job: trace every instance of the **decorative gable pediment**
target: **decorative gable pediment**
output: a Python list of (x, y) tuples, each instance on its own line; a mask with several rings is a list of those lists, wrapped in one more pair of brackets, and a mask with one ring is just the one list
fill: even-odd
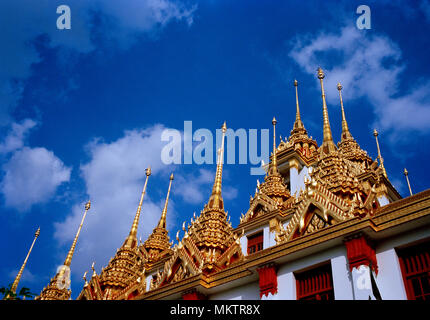
[(266, 195), (262, 193), (256, 193), (254, 197), (251, 199), (249, 208), (245, 215), (240, 216), (240, 223), (246, 222), (256, 218), (274, 210), (278, 207), (277, 202)]
[(335, 223), (346, 220), (354, 216), (349, 209), (348, 204), (343, 200), (319, 184), (316, 180), (306, 181), (306, 187), (301, 200), (294, 213), (289, 223), (285, 228), (281, 225), (275, 236), (275, 240), (279, 244), (297, 237), (312, 233)]

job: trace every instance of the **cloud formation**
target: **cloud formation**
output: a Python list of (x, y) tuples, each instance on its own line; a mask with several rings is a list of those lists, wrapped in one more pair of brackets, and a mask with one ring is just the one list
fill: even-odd
[(0, 185), (0, 189), (4, 196), (6, 206), (14, 208), (18, 211), (22, 212), (27, 211), (35, 204), (47, 202), (55, 193), (58, 187), (63, 183), (69, 181), (71, 172), (71, 168), (66, 167), (62, 161), (54, 155), (54, 153), (44, 148), (34, 148), (24, 147), (14, 153), (8, 162), (4, 164), (2, 168), (5, 173), (4, 177)]
[(26, 138), (30, 130), (36, 126), (36, 122), (30, 119), (26, 119), (20, 123), (12, 123), (10, 131), (5, 138), (0, 144), (0, 153), (6, 160), (2, 167), (2, 171), (3, 177), (0, 183), (0, 191), (3, 195), (7, 207), (13, 208), (20, 212), (28, 211), (33, 205), (46, 202), (53, 197), (58, 187), (63, 183), (69, 181), (71, 172), (71, 168), (67, 167), (53, 152), (41, 147), (31, 148), (25, 145)]
[(338, 97), (336, 87), (337, 82), (341, 81), (344, 88), (344, 100), (355, 99), (364, 97), (373, 108), (376, 119), (374, 125), (382, 131), (388, 131), (392, 138), (399, 138), (399, 134), (408, 131), (416, 131), (422, 133), (428, 133), (430, 120), (430, 79), (415, 83), (407, 93), (401, 93), (399, 88), (401, 84), (401, 74), (406, 67), (402, 59), (401, 49), (388, 37), (380, 34), (363, 32), (354, 27), (344, 27), (337, 33), (321, 33), (315, 36), (301, 35), (294, 40), (289, 56), (306, 72), (314, 75), (318, 66), (322, 67), (326, 72), (325, 85), (328, 102), (338, 105)]

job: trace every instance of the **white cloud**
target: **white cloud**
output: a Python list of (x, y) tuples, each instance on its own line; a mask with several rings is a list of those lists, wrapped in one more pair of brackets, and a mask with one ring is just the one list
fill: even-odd
[(15, 151), (9, 161), (3, 165), (4, 177), (0, 184), (0, 189), (4, 196), (6, 206), (14, 208), (21, 212), (29, 210), (34, 204), (43, 203), (52, 198), (58, 186), (65, 182), (69, 181), (70, 177), (71, 169), (65, 166), (64, 163), (51, 152), (44, 148), (33, 148), (23, 147), (22, 149)]
[(188, 174), (176, 174), (175, 178), (177, 186), (175, 192), (181, 196), (184, 201), (192, 204), (196, 204), (203, 203), (211, 192), (210, 186), (214, 180), (214, 172), (201, 168), (200, 168), (196, 174), (192, 173)]
[(20, 123), (14, 123), (11, 125), (11, 129), (9, 133), (5, 138), (4, 142), (0, 143), (0, 153), (7, 153), (12, 152), (23, 147), (24, 145), (24, 141), (29, 131), (36, 126), (36, 122), (31, 119), (26, 119)]
[[(210, 195), (212, 191), (212, 184), (214, 183), (215, 175), (215, 165), (213, 170), (209, 170), (201, 168), (197, 172), (197, 174), (193, 173), (176, 175), (177, 185), (179, 185), (176, 189), (176, 193), (181, 196), (184, 201), (193, 204), (203, 204), (208, 200)], [(231, 200), (237, 197), (238, 191), (236, 188), (227, 185), (223, 181), (223, 187), (222, 194), (223, 198), (227, 200)], [(224, 176), (226, 175), (224, 171)]]
[(306, 72), (315, 75), (317, 67), (321, 66), (326, 72), (325, 85), (327, 98), (330, 103), (338, 105), (337, 82), (341, 82), (344, 88), (343, 99), (347, 100), (365, 97), (373, 109), (376, 119), (374, 125), (382, 131), (388, 131), (392, 137), (399, 138), (399, 132), (416, 131), (423, 133), (428, 133), (430, 120), (430, 79), (407, 86), (401, 86), (411, 88), (407, 94), (400, 95), (401, 75), (405, 67), (399, 47), (389, 38), (380, 34), (363, 32), (354, 27), (343, 27), (339, 33), (322, 33), (316, 36), (303, 35), (295, 39), (290, 55)]

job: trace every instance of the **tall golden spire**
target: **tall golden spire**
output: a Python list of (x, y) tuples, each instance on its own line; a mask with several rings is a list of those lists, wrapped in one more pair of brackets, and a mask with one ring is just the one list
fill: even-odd
[(323, 70), (319, 67), (317, 75), (320, 82), (322, 94), (323, 106), (323, 142), (321, 146), (323, 152), (327, 154), (336, 150), (336, 147), (333, 141), (332, 134), (330, 126), (325, 95), (323, 84), (323, 80), (325, 76)]
[(23, 263), (12, 285), (11, 290), (14, 294), (15, 293), (22, 275), (27, 262), (34, 245), (36, 240), (40, 234), (40, 226), (35, 233), (34, 239), (31, 246)]
[(70, 266), (72, 259), (76, 246), (77, 241), (84, 222), (87, 212), (90, 209), (91, 203), (92, 202), (88, 201), (85, 206), (85, 211), (82, 219), (75, 237), (71, 247), (65, 260), (64, 265), (70, 267)]
[(381, 155), (380, 146), (379, 147), (378, 136), (378, 131), (375, 129), (374, 128), (373, 134), (376, 140), (378, 154), (378, 158), (380, 162), (380, 166), (382, 169), (384, 175), (387, 179), (387, 174), (384, 166), (383, 159)]
[(411, 187), (408, 176), (408, 172), (406, 168), (404, 168), (404, 174), (406, 178), (410, 194), (411, 197), (413, 194), (411, 188)]
[(211, 209), (215, 207), (223, 209), (223, 200), (221, 195), (222, 183), (222, 171), (223, 167), (224, 149), (224, 139), (227, 128), (226, 123), (225, 121), (222, 127), (222, 136), (221, 147), (218, 151), (217, 167), (215, 179), (211, 195), (208, 204)]
[(342, 95), (341, 91), (343, 87), (342, 86), (339, 82), (337, 85), (338, 92), (339, 90), (339, 95), (341, 107), (342, 117), (342, 128), (341, 141), (343, 141), (349, 138), (352, 138), (352, 134), (350, 133), (346, 119), (345, 114), (343, 103)]
[(166, 223), (167, 209), (169, 198), (172, 182), (174, 178), (173, 172), (170, 177), (170, 180), (167, 194), (164, 206), (160, 220), (157, 227), (160, 228), (164, 228), (166, 227)]
[(269, 164), (269, 175), (272, 175), (278, 173), (277, 163), (276, 148), (276, 132), (275, 132), (277, 120), (276, 121), (275, 116), (272, 121), (273, 129), (273, 149), (272, 160)]
[(151, 169), (149, 166), (146, 170), (146, 178), (139, 203), (135, 217), (129, 234), (124, 243), (124, 247), (125, 246), (132, 248), (136, 247), (137, 243), (137, 232), (139, 221), (142, 205), (143, 201), (146, 191), (148, 179), (151, 174)]
[(293, 129), (304, 128), (304, 127), (303, 123), (301, 119), (299, 106), (298, 91), (298, 81), (296, 80), (294, 80), (295, 91), (296, 97), (296, 118), (295, 120)]

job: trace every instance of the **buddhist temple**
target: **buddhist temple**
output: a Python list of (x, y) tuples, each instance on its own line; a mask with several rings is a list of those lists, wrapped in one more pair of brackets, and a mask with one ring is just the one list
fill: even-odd
[[(250, 197), (249, 204), (234, 227), (228, 213), (229, 203), (224, 201), (222, 193), (224, 146), (227, 123), (222, 124), (222, 142), (218, 151), (212, 192), (198, 214), (189, 214), (189, 223), (185, 222), (172, 241), (166, 226), (169, 216), (168, 204), (170, 195), (175, 192), (174, 175), (170, 176), (164, 205), (159, 221), (144, 243), (138, 243), (137, 230), (141, 213), (146, 210), (142, 205), (151, 171), (147, 168), (146, 179), (130, 233), (106, 266), (97, 274), (93, 265), (91, 278), (85, 275), (82, 289), (77, 300), (147, 300), (160, 299), (209, 300), (228, 299), (311, 300), (430, 299), (430, 189), (413, 195), (406, 168), (405, 173), (411, 195), (403, 199), (391, 182), (384, 166), (377, 131), (372, 132), (377, 142), (370, 152), (379, 155), (374, 159), (358, 144), (348, 123), (343, 101), (341, 84), (327, 90), (338, 90), (342, 132), (337, 144), (331, 128), (324, 84), (325, 73), (320, 67), (316, 73), (321, 92), (321, 124), (323, 140), (320, 145), (309, 135), (301, 116), (305, 108), (299, 106), (298, 80), (294, 81), (296, 115), (289, 138), (276, 140), (276, 123), (287, 119), (272, 119), (273, 147), (264, 178)], [(38, 299), (70, 299), (70, 289), (58, 284), (59, 272), (43, 290)], [(80, 229), (64, 264), (69, 267)]]

